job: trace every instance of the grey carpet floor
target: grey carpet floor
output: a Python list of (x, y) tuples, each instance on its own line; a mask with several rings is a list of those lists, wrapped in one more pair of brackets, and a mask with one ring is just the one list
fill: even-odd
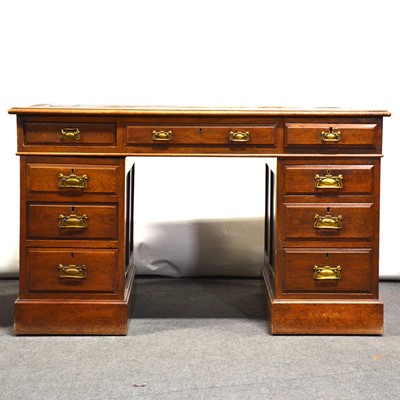
[(272, 336), (267, 333), (260, 280), (254, 279), (142, 279), (137, 280), (134, 306), (131, 315), (128, 335), (123, 337), (47, 336), (14, 336), (12, 331), (13, 303), (17, 296), (18, 280), (0, 280), (0, 399), (14, 400), (47, 399), (122, 399), (265, 399), (279, 400), (370, 399), (400, 399), (400, 282), (380, 282), (381, 299), (385, 302), (385, 334), (381, 336)]

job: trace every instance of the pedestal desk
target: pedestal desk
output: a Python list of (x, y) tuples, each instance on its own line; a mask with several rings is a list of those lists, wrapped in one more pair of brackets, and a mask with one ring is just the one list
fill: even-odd
[(20, 202), (20, 293), (15, 305), (15, 334), (99, 334), (122, 335), (127, 333), (128, 310), (135, 269), (133, 262), (133, 210), (134, 168), (126, 165), (126, 156), (185, 156), (270, 157), (276, 160), (276, 168), (265, 165), (265, 181), (253, 184), (266, 184), (265, 205), (265, 262), (261, 267), (266, 289), (266, 301), (271, 334), (383, 334), (383, 305), (378, 295), (380, 169), (383, 117), (391, 114), (386, 111), (339, 109), (238, 108), (165, 107), (81, 106), (39, 105), (25, 108), (13, 108), (8, 111), (17, 116), (18, 154), (20, 158), (21, 187)]

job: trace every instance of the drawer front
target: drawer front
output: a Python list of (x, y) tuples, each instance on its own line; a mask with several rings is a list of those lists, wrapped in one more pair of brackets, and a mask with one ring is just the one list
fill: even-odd
[(283, 292), (330, 292), (335, 293), (340, 292), (371, 293), (373, 289), (373, 264), (372, 249), (310, 249), (300, 250), (284, 249), (283, 254), (284, 271), (283, 282)]
[(27, 163), (27, 194), (48, 193), (73, 194), (105, 194), (116, 195), (118, 191), (118, 166), (108, 165), (89, 165), (70, 163), (72, 164), (53, 164)]
[(284, 206), (284, 239), (320, 239), (324, 240), (337, 239), (343, 239), (372, 240), (374, 230), (373, 221), (374, 207), (372, 203), (325, 203), (322, 205), (319, 203), (301, 204), (297, 203), (286, 203)]
[(126, 144), (129, 145), (193, 145), (243, 145), (250, 146), (261, 145), (271, 147), (276, 145), (276, 124), (262, 126), (159, 126), (126, 125), (125, 130)]
[(284, 125), (284, 143), (285, 147), (297, 147), (301, 146), (305, 147), (334, 148), (347, 148), (351, 147), (370, 148), (377, 148), (379, 140), (379, 129), (377, 124), (338, 124), (316, 123), (288, 123)]
[(374, 165), (299, 165), (290, 164), (292, 165), (284, 165), (283, 177), (284, 187), (284, 194), (289, 195), (312, 194), (344, 194), (367, 195), (372, 195), (374, 190), (374, 176), (375, 170)]
[(77, 204), (73, 205), (65, 204), (42, 204), (32, 203), (27, 205), (27, 235), (28, 239), (103, 239), (118, 240), (118, 206), (115, 204), (99, 205), (87, 205)]
[(68, 147), (81, 146), (116, 146), (116, 125), (113, 123), (78, 122), (72, 120), (63, 122), (51, 122), (25, 121), (23, 125), (24, 133), (24, 144), (29, 146), (42, 145), (55, 145)]
[(94, 249), (76, 250), (54, 249), (27, 249), (27, 287), (29, 292), (107, 292), (111, 293), (116, 291), (116, 267), (118, 264), (118, 250), (112, 250)]

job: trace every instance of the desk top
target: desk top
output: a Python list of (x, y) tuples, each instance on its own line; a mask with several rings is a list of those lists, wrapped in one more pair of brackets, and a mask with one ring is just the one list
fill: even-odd
[(182, 115), (195, 116), (199, 115), (206, 116), (231, 115), (232, 116), (295, 116), (337, 116), (348, 117), (364, 116), (376, 117), (389, 116), (392, 114), (385, 110), (365, 110), (359, 109), (330, 107), (322, 108), (272, 107), (268, 106), (262, 107), (206, 107), (196, 106), (190, 107), (186, 106), (182, 107), (168, 106), (149, 106), (83, 105), (62, 105), (41, 104), (25, 107), (14, 107), (7, 111), (11, 114), (40, 115), (58, 115), (62, 114), (75, 115), (94, 115), (125, 116), (147, 115), (170, 116)]

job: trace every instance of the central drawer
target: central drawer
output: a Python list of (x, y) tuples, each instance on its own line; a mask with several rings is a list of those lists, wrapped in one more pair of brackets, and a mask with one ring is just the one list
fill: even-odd
[(113, 204), (92, 205), (90, 204), (74, 204), (76, 205), (64, 204), (28, 203), (27, 210), (27, 237), (30, 239), (103, 239), (118, 240), (118, 204)]
[(125, 140), (127, 145), (211, 145), (241, 145), (252, 146), (259, 145), (270, 147), (276, 146), (276, 134), (277, 124), (250, 126), (233, 125), (231, 126), (184, 126), (164, 125), (156, 126), (127, 124), (125, 127)]

